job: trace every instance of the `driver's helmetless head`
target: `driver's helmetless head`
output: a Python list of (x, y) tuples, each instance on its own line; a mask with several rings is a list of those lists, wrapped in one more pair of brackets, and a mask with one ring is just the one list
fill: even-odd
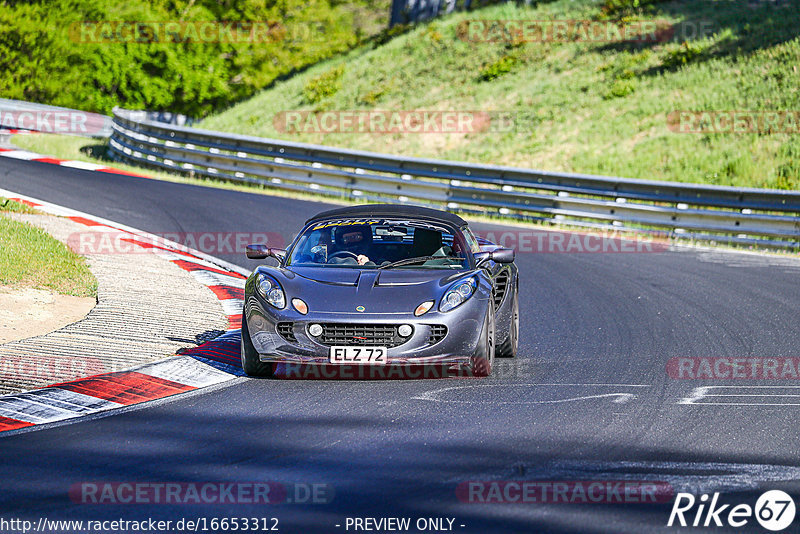
[(368, 226), (355, 226), (347, 228), (343, 228), (336, 234), (336, 241), (340, 250), (357, 251), (363, 251), (372, 241), (372, 229)]
[(365, 240), (363, 232), (359, 231), (353, 231), (342, 234), (342, 241), (345, 246), (350, 246), (356, 244), (361, 243)]

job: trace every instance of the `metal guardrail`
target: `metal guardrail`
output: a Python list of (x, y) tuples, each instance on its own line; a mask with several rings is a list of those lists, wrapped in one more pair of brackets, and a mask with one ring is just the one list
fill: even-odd
[[(168, 124), (180, 126), (192, 126), (195, 121), (195, 119), (182, 114), (159, 111), (131, 110), (126, 110), (129, 119), (137, 121), (152, 121), (161, 124)], [(108, 120), (112, 120), (110, 116)]]
[(436, 17), (440, 14), (445, 14), (450, 13), (459, 7), (463, 9), (469, 9), (471, 6), (471, 0), (434, 0), (393, 0), (390, 12), (390, 19), (389, 26), (392, 27), (401, 23), (406, 24), (418, 22)]
[[(390, 28), (398, 24), (413, 24), (442, 15), (451, 13), (456, 10), (467, 10), (479, 8), (491, 4), (510, 0), (392, 0), (389, 25)], [(532, 4), (534, 0), (524, 0), (524, 4), (528, 6)]]
[(652, 181), (544, 171), (397, 156), (210, 131), (155, 122), (127, 110), (117, 109), (114, 113), (110, 150), (117, 158), (140, 165), (220, 179), (261, 184), (276, 188), (341, 196), (357, 200), (373, 200), (442, 206), (454, 211), (475, 211), (508, 216), (521, 216), (580, 226), (597, 226), (619, 230), (655, 228), (678, 237), (701, 236), (706, 239), (780, 247), (800, 247), (800, 191), (765, 190)]

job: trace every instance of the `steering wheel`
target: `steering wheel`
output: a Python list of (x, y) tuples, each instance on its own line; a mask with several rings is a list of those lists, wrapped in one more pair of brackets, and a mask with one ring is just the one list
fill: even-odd
[(352, 252), (348, 251), (339, 251), (332, 254), (328, 257), (328, 261), (330, 262), (330, 260), (338, 256), (346, 256), (350, 257), (356, 261), (357, 263), (358, 259), (358, 255)]

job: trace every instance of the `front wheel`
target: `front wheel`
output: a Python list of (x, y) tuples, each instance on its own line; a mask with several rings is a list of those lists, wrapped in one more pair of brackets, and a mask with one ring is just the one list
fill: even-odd
[(511, 315), (509, 330), (503, 343), (497, 347), (497, 352), (496, 356), (500, 358), (512, 358), (516, 356), (518, 344), (519, 332), (519, 300), (518, 293), (515, 289), (510, 311)]
[(490, 304), (486, 317), (479, 345), (472, 359), (472, 371), (474, 376), (479, 377), (485, 377), (490, 375), (491, 373), (495, 355), (495, 316), (493, 306)]
[(241, 355), (242, 367), (244, 371), (248, 376), (257, 377), (271, 377), (273, 369), (271, 363), (260, 361), (258, 353), (252, 343), (247, 325), (246, 317), (243, 312), (242, 320), (241, 337)]

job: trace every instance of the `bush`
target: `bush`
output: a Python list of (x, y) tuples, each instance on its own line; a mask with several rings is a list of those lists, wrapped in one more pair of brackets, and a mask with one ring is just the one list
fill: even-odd
[[(33, 0), (26, 2), (0, 0), (0, 93), (3, 97), (51, 104), (108, 114), (115, 105), (136, 109), (167, 110), (200, 118), (250, 96), (279, 78), (357, 45), (359, 25), (350, 14), (350, 4), (362, 6), (364, 0), (342, 0), (333, 8), (329, 0), (277, 0), (266, 2), (260, 0), (169, 2), (161, 0), (132, 0), (122, 3), (103, 0)], [(279, 21), (274, 41), (232, 42), (82, 42), (78, 24), (83, 21)]]
[(613, 61), (602, 66), (597, 70), (610, 74), (609, 87), (603, 95), (604, 99), (622, 98), (634, 92), (637, 86), (637, 78), (644, 71), (652, 53), (648, 50), (644, 50), (635, 54), (623, 53), (618, 54)]
[(393, 80), (385, 84), (377, 85), (371, 90), (359, 98), (359, 103), (370, 106), (375, 105), (378, 101), (392, 90), (394, 86), (394, 80)]
[(622, 98), (634, 92), (637, 84), (635, 79), (615, 79), (612, 83), (609, 89), (603, 96), (605, 99)]
[(638, 13), (646, 7), (653, 4), (667, 0), (603, 0), (601, 7), (601, 12), (605, 17), (617, 19), (634, 15)]
[(479, 75), (480, 80), (485, 81), (490, 81), (500, 77), (512, 71), (519, 61), (518, 57), (513, 54), (506, 54), (494, 62), (484, 66), (481, 69)]
[(704, 56), (706, 51), (706, 47), (699, 43), (684, 42), (677, 48), (667, 51), (662, 61), (663, 66), (668, 69), (675, 69), (692, 62)]
[(317, 77), (311, 79), (303, 86), (303, 95), (306, 102), (311, 104), (315, 104), (326, 98), (333, 96), (341, 87), (341, 79), (344, 73), (344, 66), (340, 65), (329, 70)]

